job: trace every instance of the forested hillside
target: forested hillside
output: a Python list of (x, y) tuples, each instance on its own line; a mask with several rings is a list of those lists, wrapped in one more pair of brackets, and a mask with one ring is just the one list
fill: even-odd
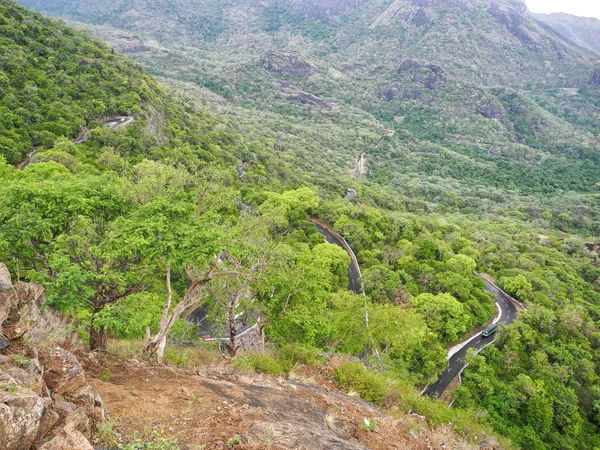
[[(45, 285), (49, 305), (67, 315), (91, 347), (106, 350), (107, 338), (125, 342), (144, 339), (146, 327), (153, 335), (144, 353), (162, 360), (161, 345), (195, 335), (183, 318), (202, 303), (216, 328), (235, 333), (237, 308), (255, 319), (267, 345), (267, 355), (245, 357), (242, 364), (278, 375), (289, 374), (298, 361), (316, 360), (321, 351), (363, 356), (362, 364), (346, 363), (336, 370), (336, 381), (345, 389), (393, 411), (415, 411), (435, 425), (448, 422), (470, 442), (490, 426), (507, 439), (503, 446), (527, 449), (593, 449), (600, 446), (600, 340), (600, 264), (595, 246), (600, 230), (600, 125), (600, 74), (591, 55), (530, 17), (520, 1), (346, 0), (248, 3), (243, 0), (152, 2), (26, 1), (21, 3), (66, 18), (94, 24), (92, 32), (160, 78), (161, 88), (142, 68), (90, 36), (3, 0), (0, 27), (2, 102), (0, 163), (0, 258), (16, 278)], [(495, 304), (476, 272), (485, 272), (527, 308), (512, 326), (500, 328), (495, 345), (471, 356), (452, 408), (417, 395), (447, 369), (447, 350), (493, 319)], [(338, 247), (326, 244), (308, 216), (327, 222), (351, 245), (362, 268), (366, 297), (347, 291), (348, 254)], [(116, 130), (104, 126), (105, 118), (132, 115), (133, 123)], [(12, 167), (34, 149), (38, 152), (23, 171)], [(226, 347), (227, 358), (240, 358), (233, 343)], [(162, 312), (167, 298), (176, 306)]]
[(589, 17), (579, 17), (567, 14), (558, 13), (552, 14), (533, 14), (538, 20), (550, 26), (563, 36), (581, 47), (600, 53), (600, 19)]

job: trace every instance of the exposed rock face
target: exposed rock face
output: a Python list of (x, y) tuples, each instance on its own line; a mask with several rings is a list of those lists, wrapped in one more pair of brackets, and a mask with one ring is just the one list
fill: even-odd
[(9, 272), (7, 268), (4, 264), (0, 263), (0, 291), (12, 290), (13, 288), (11, 277)]
[(498, 102), (490, 102), (483, 105), (479, 108), (479, 113), (485, 117), (489, 119), (495, 119), (499, 120), (503, 119), (506, 115), (506, 111), (503, 106), (503, 105)]
[(313, 450), (367, 450), (363, 445), (348, 438), (343, 427), (339, 426), (333, 428), (327, 424), (325, 419), (326, 413), (321, 407), (305, 400), (292, 395), (285, 391), (274, 387), (264, 387), (235, 384), (225, 381), (203, 380), (202, 385), (211, 390), (229, 398), (234, 401), (241, 399), (252, 407), (257, 407), (268, 411), (268, 415), (254, 421), (245, 437), (252, 448), (261, 446), (268, 440), (275, 442), (283, 448)]
[(302, 92), (297, 94), (293, 95), (287, 97), (286, 100), (292, 102), (296, 102), (307, 105), (312, 106), (317, 106), (324, 109), (328, 110), (332, 109), (332, 106), (328, 104), (324, 101), (312, 95), (307, 93)]
[(0, 392), (0, 442), (1, 448), (20, 450), (28, 450), (37, 440), (45, 435), (58, 419), (58, 415), (52, 411), (51, 398), (42, 398), (34, 392), (23, 387), (20, 383), (13, 379), (9, 375), (0, 373), (3, 388)]
[[(48, 311), (41, 312), (40, 307), (44, 300), (44, 291), (41, 286), (22, 283), (13, 286), (6, 266), (0, 262), (0, 362), (0, 448), (14, 450), (28, 450), (33, 447), (37, 448), (45, 440), (49, 440), (42, 448), (46, 450), (88, 450), (93, 449), (82, 432), (90, 434), (93, 421), (103, 420), (106, 414), (104, 406), (97, 392), (86, 383), (85, 375), (80, 363), (73, 354), (58, 346), (47, 349), (44, 339), (44, 331), (63, 329), (63, 321)], [(25, 335), (29, 337), (27, 341), (20, 338)]]
[(54, 349), (46, 353), (42, 360), (45, 369), (44, 380), (49, 388), (56, 394), (64, 394), (68, 392), (74, 392), (86, 384), (84, 372), (77, 358), (71, 353), (59, 347), (55, 347)]
[(391, 101), (394, 100), (396, 93), (394, 89), (388, 89), (384, 91), (382, 95), (387, 101)]
[(413, 90), (408, 90), (404, 91), (403, 96), (406, 99), (413, 100), (417, 100), (421, 99), (421, 93), (422, 92), (417, 89), (411, 89)]
[[(509, 6), (493, 2), (487, 11), (500, 23), (509, 29), (511, 33), (517, 37), (522, 42), (526, 44), (531, 45), (535, 43), (534, 40), (527, 30), (526, 25), (525, 17), (522, 13), (524, 12), (518, 3), (508, 2)], [(517, 5), (517, 9), (513, 7)]]
[(418, 62), (410, 59), (406, 59), (408, 60), (403, 61), (400, 66), (397, 73), (401, 73), (409, 70), (415, 68), (419, 68), (423, 66)]
[(260, 60), (263, 64), (266, 70), (278, 73), (283, 73), (300, 78), (305, 78), (318, 71), (317, 67), (302, 56), (293, 52), (280, 52), (270, 51), (263, 56)]

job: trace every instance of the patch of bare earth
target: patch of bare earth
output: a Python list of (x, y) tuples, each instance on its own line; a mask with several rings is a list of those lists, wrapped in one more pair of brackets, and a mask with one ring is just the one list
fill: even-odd
[[(108, 382), (95, 377), (89, 383), (98, 390), (119, 432), (126, 436), (140, 435), (151, 429), (157, 430), (163, 435), (177, 439), (183, 448), (223, 449), (227, 448), (250, 449), (304, 449), (308, 450), (399, 449), (463, 449), (474, 448), (459, 439), (450, 427), (430, 429), (423, 417), (401, 413), (396, 418), (385, 414), (375, 406), (344, 394), (331, 380), (331, 364), (323, 369), (300, 367), (287, 379), (257, 374), (237, 373), (224, 364), (211, 364), (193, 373), (170, 367), (151, 365), (134, 358), (129, 360), (107, 361), (104, 372), (112, 375)], [(362, 424), (365, 417), (376, 422), (375, 431), (364, 431)], [(230, 439), (240, 436), (240, 444), (233, 444)]]

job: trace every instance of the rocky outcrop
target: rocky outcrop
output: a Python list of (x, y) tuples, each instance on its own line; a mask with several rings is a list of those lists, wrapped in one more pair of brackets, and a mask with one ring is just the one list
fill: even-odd
[(419, 68), (423, 66), (418, 62), (410, 59), (407, 59), (402, 62), (398, 70), (398, 74), (409, 70), (415, 68)]
[(301, 92), (294, 95), (290, 95), (285, 99), (290, 102), (295, 102), (310, 106), (316, 106), (326, 110), (331, 110), (332, 106), (327, 103), (319, 98), (305, 92)]
[(0, 449), (27, 450), (38, 447), (42, 442), (47, 441), (41, 448), (45, 450), (88, 450), (93, 449), (85, 437), (90, 435), (94, 422), (104, 420), (106, 416), (105, 407), (97, 392), (87, 384), (84, 371), (76, 356), (58, 345), (49, 343), (57, 340), (60, 331), (61, 340), (65, 342), (64, 329), (65, 321), (47, 310), (42, 312), (40, 307), (45, 300), (44, 290), (41, 286), (18, 282), (14, 287), (6, 265), (0, 264)]
[(63, 428), (56, 437), (42, 446), (39, 450), (94, 450), (94, 449), (84, 435), (80, 432), (71, 428)]
[(300, 78), (305, 78), (318, 71), (317, 67), (301, 55), (293, 52), (281, 52), (271, 51), (262, 56), (260, 60), (266, 70), (273, 72), (286, 74)]
[(499, 120), (503, 119), (506, 115), (506, 111), (504, 107), (501, 103), (492, 101), (480, 106), (478, 112), (483, 116), (489, 119), (494, 119)]

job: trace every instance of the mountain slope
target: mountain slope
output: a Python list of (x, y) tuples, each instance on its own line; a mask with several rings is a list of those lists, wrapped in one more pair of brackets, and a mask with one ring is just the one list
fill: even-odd
[[(152, 74), (199, 86), (181, 85), (198, 102), (236, 119), (247, 135), (270, 137), (274, 149), (318, 184), (343, 196), (348, 186), (344, 178), (356, 172), (359, 155), (365, 154), (360, 173), (381, 186), (402, 186), (401, 179), (417, 177), (437, 185), (458, 186), (464, 207), (470, 211), (502, 207), (498, 202), (484, 207), (477, 184), (511, 192), (503, 199), (515, 205), (517, 195), (565, 192), (592, 193), (600, 179), (597, 169), (600, 127), (593, 117), (598, 114), (597, 87), (589, 83), (595, 68), (592, 56), (531, 17), (521, 1), (458, 0), (450, 2), (426, 0), (329, 1), (326, 15), (310, 1), (252, 3), (244, 0), (153, 2), (90, 2), (86, 0), (61, 0), (50, 3), (33, 0), (22, 0), (26, 4), (65, 17), (119, 27), (97, 27), (94, 31), (149, 69)], [(585, 214), (569, 200), (562, 206), (587, 223), (586, 230), (595, 229), (600, 214), (586, 207)]]
[(535, 18), (551, 27), (563, 36), (579, 46), (600, 54), (600, 20), (593, 18), (588, 18), (575, 16), (563, 13), (555, 13), (551, 14), (532, 14)]
[[(235, 48), (242, 43), (238, 40), (223, 42), (228, 36), (251, 33), (267, 48), (275, 43), (264, 32), (275, 33), (290, 29), (301, 34), (308, 41), (324, 41), (318, 50), (336, 59), (343, 57), (347, 62), (369, 62), (388, 67), (408, 58), (424, 58), (443, 66), (453, 75), (487, 85), (522, 85), (526, 83), (565, 84), (559, 76), (577, 73), (580, 83), (591, 63), (589, 55), (571, 46), (549, 28), (542, 26), (527, 13), (525, 3), (520, 0), (454, 0), (450, 2), (439, 0), (331, 0), (325, 3), (308, 0), (297, 0), (292, 3), (272, 0), (258, 4), (244, 0), (201, 1), (192, 3), (188, 0), (147, 2), (64, 0), (49, 3), (38, 0), (23, 0), (22, 4), (51, 14), (100, 25), (108, 25), (143, 33), (167, 42), (184, 40), (188, 43), (213, 42)], [(301, 49), (308, 49), (305, 42)]]
[[(0, 256), (16, 277), (45, 284), (50, 305), (67, 313), (92, 347), (101, 347), (109, 334), (130, 351), (146, 334), (164, 327), (170, 300), (206, 300), (207, 315), (235, 337), (237, 307), (261, 317), (258, 346), (264, 353), (233, 356), (240, 350), (231, 339), (223, 348), (237, 365), (293, 379), (301, 361), (320, 369), (321, 353), (338, 352), (367, 358), (346, 364), (332, 374), (343, 389), (400, 414), (417, 412), (479, 444), (487, 422), (521, 448), (546, 450), (552, 448), (599, 449), (600, 358), (600, 267), (594, 242), (600, 231), (600, 74), (587, 53), (527, 16), (520, 2), (408, 0), (329, 1), (320, 9), (313, 0), (252, 2), (248, 0), (121, 2), (70, 0), (43, 4), (86, 20), (124, 28), (92, 28), (168, 85), (149, 106), (140, 100), (131, 112), (136, 121), (120, 130), (106, 129), (93, 117), (86, 119), (90, 139), (76, 144), (59, 138), (22, 171), (0, 162)], [(452, 393), (456, 409), (417, 394), (446, 371), (449, 349), (494, 319), (494, 302), (473, 272), (484, 272), (527, 307), (510, 327), (500, 327), (496, 341), (478, 355), (466, 354), (465, 384)], [(324, 242), (308, 216), (326, 221), (353, 247), (365, 281), (365, 296), (347, 291), (348, 254)], [(207, 349), (191, 325), (169, 319), (173, 341), (193, 340), (201, 355), (179, 349), (170, 342), (164, 359), (195, 369), (206, 363)], [(184, 434), (190, 431), (187, 413), (227, 415), (235, 402), (199, 412), (194, 395), (185, 393), (156, 425), (172, 437), (167, 422), (177, 420)], [(114, 391), (117, 409), (126, 390), (132, 399), (145, 382), (129, 383), (125, 366), (123, 384)], [(32, 92), (13, 70), (8, 78), (19, 96)], [(370, 433), (374, 424), (357, 417), (348, 422)], [(88, 61), (101, 70), (105, 56), (103, 51)], [(27, 14), (25, 37), (38, 16)], [(138, 429), (151, 420), (153, 413), (139, 416)], [(12, 121), (6, 129), (17, 133), (22, 122)], [(153, 406), (154, 394), (149, 390), (144, 405)], [(314, 415), (324, 430), (324, 412)], [(230, 436), (232, 448), (244, 437)], [(273, 436), (260, 434), (261, 445)], [(218, 447), (228, 444), (215, 435)]]
[(158, 105), (159, 88), (147, 75), (139, 71), (134, 64), (117, 55), (104, 45), (72, 30), (24, 10), (9, 2), (1, 2), (0, 7), (0, 39), (3, 49), (0, 66), (0, 151), (10, 163), (18, 163), (24, 154), (37, 147), (50, 148), (59, 136), (74, 137), (90, 120), (117, 114), (140, 113), (143, 106)]

